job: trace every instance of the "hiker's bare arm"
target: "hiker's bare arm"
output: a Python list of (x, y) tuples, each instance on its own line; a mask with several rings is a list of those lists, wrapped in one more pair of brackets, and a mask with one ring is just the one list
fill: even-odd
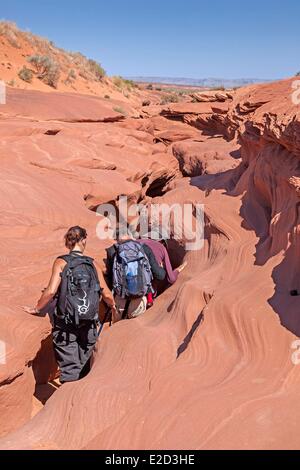
[(101, 288), (102, 288), (102, 296), (105, 303), (110, 307), (115, 307), (115, 303), (113, 295), (111, 291), (108, 287), (104, 277), (103, 272), (100, 265), (96, 262), (94, 262), (95, 266), (97, 270), (99, 280)]
[(41, 297), (38, 302), (35, 308), (27, 307), (22, 307), (26, 312), (32, 314), (36, 314), (44, 308), (45, 308), (48, 303), (53, 299), (57, 292), (61, 282), (61, 277), (60, 275), (66, 263), (63, 259), (56, 259), (53, 265), (52, 274), (48, 286), (44, 290)]
[(52, 274), (49, 283), (47, 287), (42, 294), (42, 295), (37, 304), (37, 310), (42, 310), (53, 298), (56, 294), (60, 285), (61, 281), (61, 277), (60, 275), (66, 263), (65, 261), (61, 259), (57, 259), (54, 263), (52, 270)]

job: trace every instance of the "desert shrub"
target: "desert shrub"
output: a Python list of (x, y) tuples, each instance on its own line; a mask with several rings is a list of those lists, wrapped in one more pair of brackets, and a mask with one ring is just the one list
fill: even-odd
[(14, 79), (13, 79), (9, 81), (8, 80), (7, 85), (11, 87), (15, 87), (16, 83)]
[(13, 47), (20, 48), (20, 44), (19, 44), (17, 35), (18, 33), (18, 29), (15, 23), (6, 21), (1, 21), (0, 24), (0, 36), (4, 36)]
[(100, 81), (105, 77), (106, 73), (102, 66), (97, 61), (90, 59), (88, 61), (88, 65), (89, 69), (93, 74), (96, 78), (96, 79)]
[[(46, 83), (51, 86), (56, 87), (62, 73), (67, 77), (65, 81), (69, 83), (76, 78), (75, 75), (80, 76), (86, 80), (92, 81), (93, 80), (101, 81), (106, 75), (104, 68), (95, 60), (89, 59), (79, 52), (69, 52), (56, 46), (54, 42), (44, 38), (35, 35), (29, 32), (20, 31), (15, 23), (4, 21), (0, 21), (0, 35), (7, 39), (14, 47), (20, 47), (18, 41), (25, 41), (37, 52), (29, 58), (29, 62), (32, 66), (32, 70), (37, 77)], [(68, 70), (75, 68), (74, 72)]]
[(298, 72), (297, 72), (295, 76), (300, 76), (300, 71)]
[[(73, 80), (76, 80), (77, 76), (75, 70), (73, 69), (71, 69), (68, 73), (66, 78), (64, 82), (67, 84), (69, 84), (73, 82)], [(64, 66), (60, 69), (64, 72), (66, 72), (66, 67)]]
[(22, 39), (31, 45), (34, 49), (39, 51), (40, 55), (47, 55), (50, 53), (55, 54), (56, 51), (55, 47), (53, 47), (48, 39), (40, 36), (35, 35), (31, 32), (27, 32), (19, 31), (19, 34)]
[(85, 56), (84, 56), (79, 52), (69, 52), (68, 55), (73, 63), (79, 67), (83, 69), (86, 65), (87, 60)]
[(70, 70), (68, 75), (69, 79), (74, 79), (74, 81), (77, 77), (76, 73), (74, 69), (72, 69)]
[(105, 99), (109, 100), (110, 98), (110, 96), (106, 94), (104, 97)]
[(6, 36), (10, 45), (11, 45), (16, 48), (20, 48), (20, 44), (18, 42), (17, 37), (13, 31), (9, 31)]
[(24, 67), (19, 71), (18, 75), (20, 79), (28, 83), (31, 83), (33, 78), (33, 74), (32, 70), (28, 69), (26, 66), (22, 66)]
[(177, 103), (179, 100), (177, 95), (167, 95), (169, 96), (164, 96), (160, 103), (161, 105), (165, 105), (171, 103)]
[(80, 70), (78, 74), (79, 74), (80, 77), (86, 80), (89, 78), (87, 74), (84, 70)]
[[(74, 69), (71, 69), (68, 73), (66, 79), (64, 81), (65, 84), (68, 85), (72, 84), (74, 79), (75, 81), (77, 77), (75, 70), (74, 72)], [(66, 67), (62, 67), (61, 69), (65, 72)]]
[(121, 114), (125, 116), (127, 115), (126, 111), (122, 108), (120, 107), (116, 107), (112, 109), (114, 110), (114, 111)]
[(160, 87), (156, 87), (155, 90), (159, 92), (163, 91), (162, 90), (162, 88)]
[(72, 77), (69, 76), (69, 67), (65, 65), (65, 63), (61, 61), (60, 62), (60, 66), (61, 72), (67, 74), (67, 76), (71, 81)]
[(148, 90), (153, 90), (153, 85), (152, 84), (148, 84), (146, 88)]
[(36, 36), (32, 34), (34, 33), (28, 32), (27, 31), (26, 38), (27, 42), (33, 46), (37, 45), (36, 44)]
[(211, 87), (210, 90), (213, 91), (225, 91), (225, 87), (223, 86), (214, 86), (216, 87)]
[(164, 93), (175, 94), (179, 96), (190, 95), (193, 93), (196, 93), (200, 91), (196, 89), (194, 90), (190, 88), (184, 89), (186, 88), (178, 87), (167, 87), (169, 88), (164, 88), (162, 91), (166, 92)]
[(123, 87), (122, 86), (122, 78), (119, 76), (114, 76), (113, 78), (112, 76), (112, 81), (115, 86), (119, 88)]
[(28, 62), (34, 66), (36, 70), (39, 79), (40, 79), (47, 84), (52, 87), (56, 88), (60, 77), (60, 68), (59, 64), (54, 61), (51, 57), (47, 56), (34, 55), (28, 58)]
[(54, 88), (57, 88), (60, 76), (60, 68), (58, 64), (55, 64), (49, 69), (44, 78), (43, 81), (50, 86)]
[(46, 73), (50, 66), (51, 60), (48, 56), (34, 55), (27, 58), (28, 62), (34, 66), (38, 75), (39, 78), (42, 78), (45, 73)]
[(130, 89), (138, 88), (137, 87), (137, 86), (134, 81), (126, 79), (123, 79), (124, 84)]
[(112, 76), (112, 81), (115, 86), (121, 90), (124, 91), (124, 90), (131, 91), (135, 88), (136, 88), (136, 84), (131, 80), (124, 79), (123, 77), (119, 76), (114, 76), (113, 78)]

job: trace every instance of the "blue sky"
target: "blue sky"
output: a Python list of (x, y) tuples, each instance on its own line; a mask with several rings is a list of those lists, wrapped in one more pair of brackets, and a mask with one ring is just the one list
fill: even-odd
[(29, 30), (52, 40), (59, 46), (70, 50), (79, 51), (101, 62), (110, 75), (120, 74), (126, 76), (160, 76), (198, 78), (210, 77), (233, 78), (268, 78), (273, 79), (287, 77), (300, 70), (300, 0), (225, 0), (210, 1), (192, 0), (80, 0), (10, 0), (1, 2), (0, 16), (4, 19), (15, 21), (21, 29)]

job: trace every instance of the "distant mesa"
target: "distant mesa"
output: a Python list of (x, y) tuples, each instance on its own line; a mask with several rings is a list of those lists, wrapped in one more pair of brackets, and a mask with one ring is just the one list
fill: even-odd
[(234, 79), (212, 78), (204, 78), (200, 79), (184, 78), (180, 77), (176, 78), (172, 77), (127, 77), (135, 82), (164, 84), (175, 85), (189, 86), (210, 88), (217, 87), (231, 88), (240, 87), (252, 84), (265, 83), (270, 82), (273, 80), (265, 79), (248, 78), (240, 79)]

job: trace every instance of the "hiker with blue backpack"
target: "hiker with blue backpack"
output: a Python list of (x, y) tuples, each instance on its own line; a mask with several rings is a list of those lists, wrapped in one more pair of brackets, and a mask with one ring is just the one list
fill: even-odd
[(65, 237), (65, 244), (69, 251), (67, 255), (61, 256), (55, 260), (52, 270), (52, 274), (48, 286), (44, 291), (36, 307), (22, 307), (26, 312), (33, 315), (39, 315), (55, 297), (57, 301), (52, 333), (55, 356), (60, 370), (60, 383), (77, 381), (85, 376), (89, 371), (90, 361), (98, 336), (97, 326), (99, 322), (99, 306), (101, 297), (111, 311), (112, 315), (116, 315), (116, 307), (114, 298), (105, 281), (100, 266), (91, 258), (84, 255), (86, 246), (87, 234), (86, 230), (77, 226), (69, 229)]
[(121, 237), (117, 236), (118, 240), (116, 244), (107, 249), (107, 271), (108, 279), (114, 294), (117, 311), (112, 317), (113, 323), (125, 318), (131, 319), (139, 316), (145, 312), (147, 308), (147, 295), (153, 291), (152, 283), (153, 279), (164, 280), (167, 272), (158, 264), (152, 251), (148, 246), (138, 243), (129, 233)]

